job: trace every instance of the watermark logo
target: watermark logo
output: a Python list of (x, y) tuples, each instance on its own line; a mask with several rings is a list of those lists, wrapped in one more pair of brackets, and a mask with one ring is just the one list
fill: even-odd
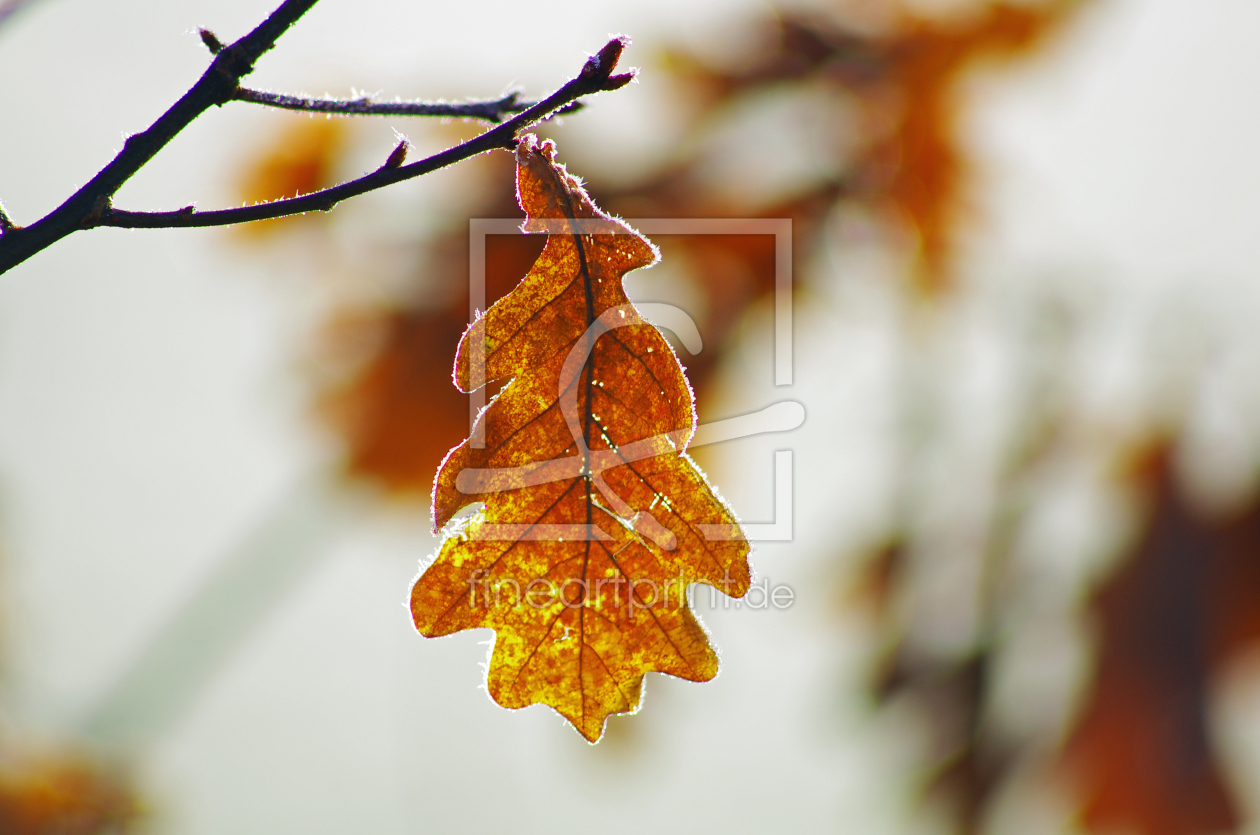
[[(499, 609), (524, 605), (536, 610), (548, 610), (558, 605), (568, 609), (591, 608), (608, 612), (623, 612), (632, 618), (636, 610), (689, 609), (697, 586), (690, 586), (682, 573), (661, 583), (649, 578), (616, 576), (599, 577), (594, 579), (572, 578), (559, 582), (546, 578), (535, 578), (523, 586), (516, 579), (493, 577), (488, 569), (481, 568), (472, 572), (467, 582), (469, 608)], [(773, 584), (766, 577), (752, 584), (742, 598), (731, 597), (731, 587), (738, 583), (726, 572), (722, 580), (710, 585), (710, 608), (788, 609), (795, 600), (795, 591), (787, 584)]]
[[(483, 493), (587, 476), (613, 511), (638, 533), (665, 550), (674, 549), (675, 536), (647, 511), (634, 511), (605, 483), (601, 473), (615, 466), (676, 450), (686, 432), (673, 432), (642, 439), (613, 450), (587, 450), (577, 413), (576, 386), (561, 392), (560, 407), (579, 450), (578, 456), (508, 468), (462, 470), (455, 486), (464, 493)], [(645, 235), (772, 235), (775, 240), (775, 288), (774, 367), (776, 387), (793, 384), (791, 236), (791, 219), (668, 219), (632, 218), (625, 222)], [(594, 321), (566, 356), (563, 375), (576, 378), (600, 336), (620, 326), (649, 324), (673, 332), (692, 355), (702, 351), (702, 341), (694, 320), (685, 310), (669, 304), (645, 303), (611, 308)], [(793, 430), (804, 422), (804, 407), (797, 401), (786, 399), (758, 411), (698, 426), (688, 448), (760, 434)], [(774, 453), (774, 516), (770, 523), (742, 523), (743, 532), (750, 541), (789, 541), (792, 537), (793, 501), (793, 451), (785, 448)], [(493, 234), (524, 234), (518, 219), (480, 219), (470, 220), (470, 321), (475, 321), (487, 307), (485, 286), (486, 236)], [(566, 541), (610, 538), (595, 525), (484, 525), (478, 532), (477, 539)], [(486, 405), (483, 344), (471, 344), (470, 446), (484, 448), (484, 427), (475, 420)], [(563, 221), (569, 234), (631, 234), (618, 224), (595, 218)], [(699, 525), (702, 535), (710, 541), (737, 538), (740, 532), (729, 525)], [(562, 590), (554, 590), (549, 600), (566, 599)], [(762, 592), (770, 601), (774, 593), (768, 587)], [(665, 588), (662, 599), (668, 600), (669, 588)]]

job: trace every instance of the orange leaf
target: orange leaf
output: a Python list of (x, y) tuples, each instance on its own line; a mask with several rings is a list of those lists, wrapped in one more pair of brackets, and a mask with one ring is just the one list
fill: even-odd
[(139, 822), (142, 810), (122, 776), (75, 757), (45, 758), (33, 760), (15, 759), (12, 751), (6, 750), (0, 758), (0, 833), (12, 835), (93, 835), (106, 832), (122, 834)]
[[(599, 211), (576, 180), (554, 162), (554, 145), (526, 136), (517, 150), (518, 197), (530, 230), (550, 233), (545, 249), (524, 280), (464, 333), (455, 364), (455, 382), (465, 392), (491, 381), (511, 379), (480, 417), (471, 438), (452, 450), (439, 470), (433, 492), (434, 525), (448, 527), (437, 557), (412, 588), (412, 615), (420, 633), (432, 637), (484, 626), (497, 630), (488, 675), (488, 692), (500, 704), (514, 709), (541, 702), (554, 708), (592, 742), (600, 739), (607, 716), (637, 710), (646, 672), (659, 671), (694, 681), (708, 681), (717, 673), (718, 658), (688, 606), (685, 591), (691, 583), (706, 583), (739, 598), (749, 588), (748, 544), (733, 514), (684, 451), (696, 426), (692, 392), (668, 343), (630, 304), (621, 285), (625, 272), (656, 263), (657, 251), (633, 229)], [(457, 512), (478, 501), (485, 507), (470, 519), (448, 525)]]
[(1094, 833), (1124, 829), (1149, 835), (1182, 835), (1238, 831), (1242, 816), (1211, 735), (1211, 701), (1218, 676), (1233, 661), (1253, 650), (1260, 638), (1260, 503), (1253, 498), (1242, 510), (1227, 516), (1208, 517), (1186, 500), (1174, 477), (1171, 446), (1161, 443), (1148, 452), (1137, 473), (1139, 487), (1149, 494), (1150, 514), (1145, 531), (1119, 569), (1097, 593), (1092, 606), (1100, 627), (1097, 669), (1064, 756), (1084, 794), (1083, 823)]
[[(276, 135), (274, 143), (265, 154), (250, 165), (238, 185), (238, 191), (247, 204), (263, 203), (310, 193), (335, 184), (334, 169), (343, 149), (346, 140), (344, 124), (335, 120), (294, 117), (293, 123)], [(246, 236), (264, 235), (290, 225), (298, 219), (322, 217), (320, 212), (235, 226), (233, 231)]]

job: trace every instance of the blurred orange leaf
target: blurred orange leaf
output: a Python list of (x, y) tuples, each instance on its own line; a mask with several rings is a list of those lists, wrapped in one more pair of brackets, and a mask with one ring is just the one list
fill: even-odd
[(1233, 661), (1260, 643), (1260, 501), (1253, 499), (1243, 510), (1224, 518), (1209, 518), (1185, 500), (1173, 474), (1170, 449), (1160, 444), (1149, 454), (1137, 478), (1151, 498), (1151, 515), (1143, 535), (1115, 575), (1101, 588), (1092, 604), (1101, 627), (1097, 674), (1065, 754), (1084, 793), (1083, 823), (1095, 833), (1123, 829), (1153, 835), (1191, 835), (1238, 830), (1241, 816), (1209, 734), (1209, 706), (1214, 679)]
[[(304, 118), (280, 133), (271, 149), (248, 168), (238, 187), (239, 192), (247, 204), (263, 203), (313, 192), (333, 185), (333, 172), (345, 143), (344, 124), (339, 120)], [(239, 234), (256, 236), (274, 231), (300, 216), (243, 224), (233, 227)]]
[[(965, 97), (960, 94), (960, 82), (984, 61), (998, 66), (1026, 56), (1043, 43), (1083, 5), (1079, 0), (1048, 0), (1038, 3), (996, 2), (976, 5), (972, 13), (940, 19), (919, 16), (904, 4), (887, 4), (893, 18), (887, 30), (867, 33), (829, 20), (825, 13), (786, 12), (775, 22), (775, 45), (764, 54), (733, 69), (716, 69), (680, 53), (670, 55), (677, 76), (699, 86), (712, 112), (747, 93), (820, 81), (857, 95), (866, 124), (860, 145), (840, 184), (819, 183), (819, 190), (893, 211), (917, 240), (920, 265), (916, 277), (917, 288), (934, 294), (952, 286), (952, 264), (958, 229), (967, 216), (966, 187), (970, 168), (958, 127)], [(825, 171), (828, 161), (820, 158), (818, 168)]]
[[(393, 310), (343, 313), (325, 331), (329, 356), (345, 356), (366, 343), (375, 346), (366, 362), (325, 390), (321, 398), (321, 411), (347, 443), (347, 474), (380, 484), (395, 495), (429, 496), (434, 473), (447, 453), (468, 433), (469, 399), (451, 386), (449, 359), (468, 323), (468, 295), (426, 293), (422, 305)], [(542, 249), (538, 236), (491, 235), (486, 238), (485, 263), (486, 298), (492, 302), (506, 293), (528, 270)], [(435, 287), (467, 287), (469, 271), (467, 229), (439, 240), (427, 269)], [(505, 216), (507, 209), (497, 205), (484, 211), (483, 216)]]
[(74, 757), (16, 764), (8, 762), (0, 763), (0, 833), (7, 835), (94, 835), (105, 832), (122, 833), (138, 820), (140, 809), (138, 803), (119, 777)]
[[(700, 682), (717, 674), (718, 658), (688, 606), (685, 588), (698, 581), (740, 597), (749, 589), (748, 544), (734, 516), (684, 452), (696, 425), (692, 392), (668, 343), (630, 304), (621, 284), (625, 273), (656, 262), (657, 250), (634, 230), (598, 210), (576, 179), (554, 162), (555, 146), (525, 136), (517, 151), (518, 198), (530, 230), (549, 232), (546, 247), (526, 278), (465, 333), (455, 362), (455, 382), (463, 392), (493, 381), (511, 379), (480, 417), (472, 437), (450, 452), (439, 470), (433, 493), (434, 523), (448, 530), (436, 558), (412, 588), (412, 614), (420, 633), (432, 637), (487, 626), (497, 633), (488, 674), (488, 693), (505, 708), (545, 703), (565, 717), (591, 742), (600, 739), (607, 716), (637, 710), (646, 672), (657, 671)], [(469, 519), (449, 524), (458, 511), (477, 502), (485, 506)]]

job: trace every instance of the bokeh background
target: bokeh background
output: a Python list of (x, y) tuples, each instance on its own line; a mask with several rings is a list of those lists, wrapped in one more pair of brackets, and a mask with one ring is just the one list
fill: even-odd
[[(641, 81), (540, 128), (605, 209), (627, 217), (764, 217), (793, 219), (794, 384), (773, 385), (772, 238), (660, 236), (663, 264), (628, 281), (634, 299), (679, 304), (698, 322), (705, 348), (684, 357), (706, 422), (793, 398), (807, 408), (802, 428), (705, 448), (701, 462), (745, 520), (772, 522), (774, 450), (794, 450), (793, 541), (756, 547), (756, 574), (797, 593), (788, 610), (740, 608), (701, 591), (696, 604), (723, 657), (720, 677), (702, 686), (651, 675), (640, 715), (616, 718), (594, 748), (545, 707), (502, 711), (481, 688), (488, 632), (421, 639), (404, 607), (411, 581), (433, 548), (426, 497), (437, 462), (467, 431), (467, 403), (449, 384), (450, 359), (467, 317), (468, 219), (517, 216), (509, 155), (497, 153), (351, 201), (332, 213), (222, 230), (94, 231), (70, 237), (0, 278), (0, 833), (334, 833), (660, 831), (930, 833), (1260, 833), (1260, 302), (1256, 229), (1260, 216), (1260, 6), (1246, 0), (1003, 0), (432, 4), (323, 0), (261, 62), (249, 84), (278, 91), (457, 99), (552, 91), (613, 33), (630, 34)], [(49, 212), (180, 95), (207, 66), (198, 25), (235, 39), (272, 10), (259, 0), (33, 0), (0, 22), (0, 199), (18, 224)], [(312, 190), (377, 167), (404, 133), (422, 154), (474, 135), (476, 124), (396, 119), (323, 119), (232, 103), (199, 119), (119, 193), (121, 208), (220, 207)], [(491, 299), (522, 277), (542, 241), (504, 235), (487, 242)]]

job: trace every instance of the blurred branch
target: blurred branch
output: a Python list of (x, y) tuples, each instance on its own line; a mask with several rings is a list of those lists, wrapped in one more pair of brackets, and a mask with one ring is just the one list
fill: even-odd
[[(536, 101), (519, 101), (519, 93), (513, 92), (499, 99), (458, 103), (414, 101), (386, 102), (374, 102), (368, 97), (349, 99), (306, 98), (239, 87), (233, 99), (289, 110), (345, 115), (448, 117), (478, 119), (498, 124), (510, 115), (522, 112), (540, 103)], [(573, 112), (582, 106), (575, 102), (561, 109), (565, 112)]]
[(3, 237), (10, 229), (14, 228), (14, 224), (6, 212), (2, 203), (0, 203), (0, 237)]
[(212, 680), (301, 581), (323, 564), (346, 524), (362, 510), (362, 495), (348, 492), (322, 472), (316, 472), (304, 477), (226, 554), (201, 579), (199, 583), (140, 648), (130, 665), (79, 721), (81, 735), (117, 751), (132, 750), (175, 725)]
[(192, 121), (211, 107), (233, 100), (242, 77), (253, 71), (255, 61), (318, 0), (286, 0), (261, 25), (226, 48), (207, 30), (201, 38), (216, 56), (208, 69), (185, 95), (144, 132), (128, 137), (121, 152), (102, 170), (53, 212), (27, 227), (11, 225), (0, 239), (0, 274), (75, 231), (103, 226), (130, 228), (164, 228), (223, 225), (328, 209), (344, 199), (414, 177), (419, 176), (490, 150), (515, 147), (517, 133), (588, 94), (620, 88), (633, 79), (635, 73), (611, 74), (628, 40), (614, 38), (585, 64), (580, 74), (550, 96), (476, 138), (418, 162), (403, 166), (397, 150), (379, 170), (358, 179), (301, 197), (253, 206), (199, 213), (192, 206), (173, 212), (131, 212), (112, 209), (112, 200), (118, 189)]
[(0, 25), (2, 25), (8, 18), (32, 3), (35, 0), (3, 0), (0, 3)]

